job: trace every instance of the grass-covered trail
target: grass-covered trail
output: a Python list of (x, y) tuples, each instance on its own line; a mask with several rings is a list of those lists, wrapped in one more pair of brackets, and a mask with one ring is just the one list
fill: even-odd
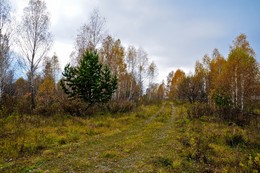
[[(187, 118), (185, 105), (177, 106), (167, 102), (163, 104), (154, 106), (141, 106), (134, 112), (122, 114), (104, 115), (97, 115), (91, 118), (69, 117), (26, 117), (27, 126), (18, 126), (19, 119), (15, 116), (4, 120), (1, 133), (2, 137), (0, 143), (0, 172), (67, 172), (71, 173), (86, 172), (97, 173), (120, 172), (231, 172), (257, 172), (260, 168), (260, 139), (259, 130), (247, 126), (241, 127), (219, 119), (213, 116), (204, 116), (199, 118), (191, 119)], [(21, 141), (24, 141), (24, 147), (23, 154), (19, 153)], [(16, 127), (23, 127), (23, 130), (14, 131)]]
[(172, 154), (174, 151), (174, 107), (168, 104), (163, 104), (161, 108), (154, 114), (147, 117), (147, 119), (141, 119), (132, 123), (129, 127), (121, 131), (112, 134), (97, 136), (94, 137), (90, 140), (72, 145), (64, 148), (60, 148), (60, 157), (51, 158), (40, 165), (40, 170), (48, 171), (67, 172), (151, 172), (156, 166), (156, 169), (169, 170), (172, 168)]

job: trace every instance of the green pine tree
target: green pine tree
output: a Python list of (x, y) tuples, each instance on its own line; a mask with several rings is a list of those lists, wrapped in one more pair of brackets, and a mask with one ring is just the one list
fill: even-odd
[(74, 67), (69, 64), (65, 67), (63, 74), (63, 78), (61, 84), (64, 91), (69, 97), (81, 99), (88, 104), (87, 108), (92, 105), (98, 103), (107, 103), (111, 98), (117, 87), (117, 76), (112, 76), (110, 70), (107, 66), (103, 67), (103, 65), (98, 62), (98, 56), (97, 52), (92, 52), (86, 51), (82, 56), (79, 66)]

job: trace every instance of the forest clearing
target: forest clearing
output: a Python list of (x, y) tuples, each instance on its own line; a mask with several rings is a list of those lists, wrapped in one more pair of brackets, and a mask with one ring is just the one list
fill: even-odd
[[(1, 160), (0, 161), (0, 172), (201, 172), (205, 171), (210, 172), (257, 172), (260, 167), (259, 161), (260, 157), (260, 136), (259, 129), (251, 128), (247, 126), (242, 127), (235, 124), (231, 124), (213, 116), (203, 116), (199, 118), (188, 118), (185, 105), (174, 105), (169, 102), (164, 102), (163, 104), (146, 106), (142, 106), (133, 112), (120, 114), (103, 114), (90, 118), (56, 116), (47, 118), (23, 116), (23, 120), (16, 116), (9, 117), (8, 119), (1, 119), (2, 128), (0, 134), (2, 139), (0, 145)], [(20, 147), (24, 139), (24, 153), (19, 153)], [(26, 124), (20, 123), (26, 120)]]
[(0, 173), (15, 172), (61, 173), (88, 172), (104, 173), (113, 172), (146, 172), (150, 173), (177, 172), (260, 172), (260, 65), (259, 61), (260, 45), (260, 28), (259, 21), (260, 1), (231, 1), (221, 0), (210, 2), (204, 0), (190, 1), (127, 1), (113, 0), (109, 1), (33, 0), (0, 0)]

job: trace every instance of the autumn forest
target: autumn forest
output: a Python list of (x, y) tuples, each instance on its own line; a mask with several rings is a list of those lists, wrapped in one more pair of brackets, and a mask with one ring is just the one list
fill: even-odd
[(106, 31), (106, 20), (97, 9), (92, 11), (88, 20), (84, 25), (80, 26), (75, 40), (74, 50), (71, 54), (69, 63), (63, 68), (60, 64), (61, 57), (55, 53), (49, 56), (55, 37), (50, 31), (51, 17), (45, 2), (41, 0), (30, 0), (24, 9), (21, 20), (16, 20), (12, 14), (12, 7), (8, 0), (1, 0), (0, 7), (1, 26), (0, 31), (0, 172), (258, 172), (260, 167), (260, 65), (257, 59), (257, 55), (249, 42), (246, 34), (242, 33), (232, 40), (227, 58), (216, 48), (210, 53), (205, 55), (194, 64), (194, 68), (188, 73), (181, 69), (172, 70), (161, 83), (155, 82), (160, 72), (156, 64), (149, 55), (145, 48), (132, 45), (124, 46), (119, 38), (114, 37)]

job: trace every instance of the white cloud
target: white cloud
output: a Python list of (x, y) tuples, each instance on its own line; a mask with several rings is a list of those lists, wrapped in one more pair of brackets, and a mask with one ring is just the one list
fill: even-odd
[[(228, 15), (232, 9), (222, 10), (226, 13), (223, 15), (216, 9), (212, 10), (202, 4), (195, 7), (177, 1), (131, 0), (111, 0), (107, 1), (101, 0), (46, 0), (47, 8), (51, 15), (51, 32), (53, 33), (55, 41), (52, 51), (50, 53), (56, 52), (60, 59), (62, 65), (65, 65), (69, 60), (69, 56), (74, 46), (75, 38), (80, 27), (88, 21), (89, 16), (93, 9), (98, 8), (100, 12), (107, 20), (107, 27), (109, 32), (112, 36), (120, 39), (125, 46), (130, 45), (141, 46), (148, 52), (149, 56), (157, 65), (159, 69), (159, 74), (158, 81), (161, 81), (171, 71), (181, 67), (186, 72), (192, 71), (194, 66), (195, 61), (201, 59), (205, 53), (211, 54), (213, 48), (219, 48), (220, 52), (224, 51), (224, 55), (227, 55), (229, 45), (239, 31), (239, 25), (245, 28), (250, 26), (237, 19), (241, 23), (235, 23), (236, 12), (232, 12), (233, 16)], [(22, 10), (27, 4), (28, 0), (11, 0), (12, 4), (17, 11), (17, 17), (21, 17)], [(215, 3), (216, 8), (224, 8)], [(243, 33), (246, 31), (240, 31)]]

